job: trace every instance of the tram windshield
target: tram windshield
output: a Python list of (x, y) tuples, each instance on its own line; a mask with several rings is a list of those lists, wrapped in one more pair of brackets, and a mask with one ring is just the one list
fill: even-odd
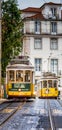
[(47, 81), (45, 79), (43, 82), (43, 88), (47, 87)]
[(57, 87), (57, 80), (43, 80), (43, 88), (49, 87), (47, 88), (56, 87)]
[(23, 81), (23, 71), (19, 70), (17, 70), (16, 73), (16, 81)]
[(52, 87), (52, 80), (48, 80), (48, 87)]
[(58, 81), (54, 80), (54, 87), (57, 87), (57, 82)]
[(25, 82), (30, 82), (30, 71), (26, 71), (25, 74)]
[(13, 70), (9, 70), (7, 74), (8, 79), (7, 77), (8, 81), (13, 82), (13, 81), (18, 82), (18, 81), (21, 82), (32, 82), (32, 78), (33, 74), (32, 71), (28, 70), (24, 71), (26, 70), (15, 70), (17, 71)]
[(9, 79), (10, 81), (14, 81), (14, 71), (12, 70), (10, 71), (9, 72)]

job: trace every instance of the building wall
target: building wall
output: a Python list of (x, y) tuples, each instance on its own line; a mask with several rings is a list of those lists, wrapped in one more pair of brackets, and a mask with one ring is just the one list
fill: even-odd
[[(37, 79), (41, 77), (42, 73), (42, 72), (46, 71), (50, 71), (51, 67), (51, 59), (58, 59), (58, 75), (61, 70), (61, 74), (62, 72), (62, 54), (61, 56), (62, 52), (62, 27), (61, 12), (61, 8), (58, 4), (57, 6), (56, 4), (57, 12), (56, 11), (57, 15), (56, 18), (58, 19), (52, 19), (54, 18), (49, 19), (49, 15), (52, 15), (48, 13), (50, 13), (51, 4), (49, 7), (48, 5), (44, 7), (42, 11), (43, 16), (48, 19), (44, 20), (44, 19), (40, 20), (41, 24), (40, 29), (40, 33), (37, 34), (37, 32), (35, 32), (35, 22), (37, 19), (30, 20), (32, 19), (30, 19), (25, 21), (24, 24), (24, 32), (25, 36), (24, 34), (23, 45), (23, 54), (25, 55), (29, 55), (31, 63), (34, 65), (35, 68), (35, 58), (40, 58), (42, 61), (42, 67), (41, 71), (37, 71), (37, 73), (35, 70), (35, 79)], [(51, 38), (56, 38), (58, 42), (58, 49), (56, 50), (51, 50), (50, 48)], [(42, 48), (40, 49), (36, 49), (34, 48), (34, 44), (35, 38), (41, 38), (41, 40)], [(51, 22), (56, 22), (57, 24), (57, 32), (55, 33), (56, 32), (52, 33), (51, 30)], [(53, 7), (55, 7), (54, 5)], [(31, 17), (31, 14), (30, 15)]]
[(57, 32), (58, 34), (62, 33), (62, 21), (58, 21), (57, 24)]

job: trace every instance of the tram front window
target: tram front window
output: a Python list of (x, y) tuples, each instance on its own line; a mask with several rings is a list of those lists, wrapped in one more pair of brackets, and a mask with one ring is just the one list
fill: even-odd
[(52, 80), (48, 80), (48, 87), (52, 87)]
[(25, 74), (25, 82), (30, 82), (30, 71), (26, 71)]
[(9, 79), (10, 81), (14, 81), (14, 71), (12, 70), (10, 71), (9, 72)]
[(54, 80), (54, 87), (57, 87), (57, 82), (58, 81)]
[(23, 71), (18, 70), (17, 72), (16, 70), (16, 81), (23, 81)]
[(46, 88), (47, 86), (47, 81), (45, 81), (47, 80), (43, 81), (43, 88)]

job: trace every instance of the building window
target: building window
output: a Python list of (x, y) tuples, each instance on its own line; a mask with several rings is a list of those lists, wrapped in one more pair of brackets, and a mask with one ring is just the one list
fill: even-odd
[(55, 22), (51, 22), (51, 33), (57, 33), (57, 23)]
[(57, 9), (55, 8), (51, 8), (52, 16), (52, 17), (56, 17), (56, 15)]
[(41, 22), (39, 21), (35, 21), (35, 33), (40, 34), (41, 24)]
[(41, 71), (41, 68), (42, 62), (41, 58), (35, 58), (35, 71)]
[(54, 38), (52, 38), (50, 44), (50, 49), (53, 50), (58, 50), (58, 40)]
[(51, 59), (51, 72), (55, 73), (56, 75), (58, 71), (58, 59)]
[(41, 49), (42, 47), (41, 39), (36, 39), (38, 38), (34, 39), (34, 48), (37, 49)]

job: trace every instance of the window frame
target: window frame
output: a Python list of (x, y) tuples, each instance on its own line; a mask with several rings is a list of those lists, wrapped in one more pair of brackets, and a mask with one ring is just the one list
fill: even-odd
[(40, 20), (36, 20), (35, 23), (35, 32), (36, 34), (40, 34), (41, 32), (41, 21)]
[[(42, 49), (42, 39), (40, 38), (34, 38), (34, 49)], [(36, 41), (37, 40), (39, 41)], [(37, 44), (39, 45), (36, 45)], [(38, 46), (39, 46), (39, 47), (38, 48)]]
[(57, 22), (52, 21), (51, 24), (51, 33), (57, 33)]
[(53, 7), (50, 8), (50, 9), (52, 13), (52, 16), (55, 17), (56, 17), (57, 12), (57, 8)]
[(50, 41), (50, 49), (53, 50), (58, 50), (58, 39), (54, 38), (51, 38)]
[(56, 73), (54, 74), (58, 74), (58, 59), (51, 59), (51, 72)]
[[(40, 58), (35, 58), (35, 71), (39, 71), (38, 72), (42, 71), (42, 59)], [(36, 62), (36, 60), (37, 60), (37, 61)]]

